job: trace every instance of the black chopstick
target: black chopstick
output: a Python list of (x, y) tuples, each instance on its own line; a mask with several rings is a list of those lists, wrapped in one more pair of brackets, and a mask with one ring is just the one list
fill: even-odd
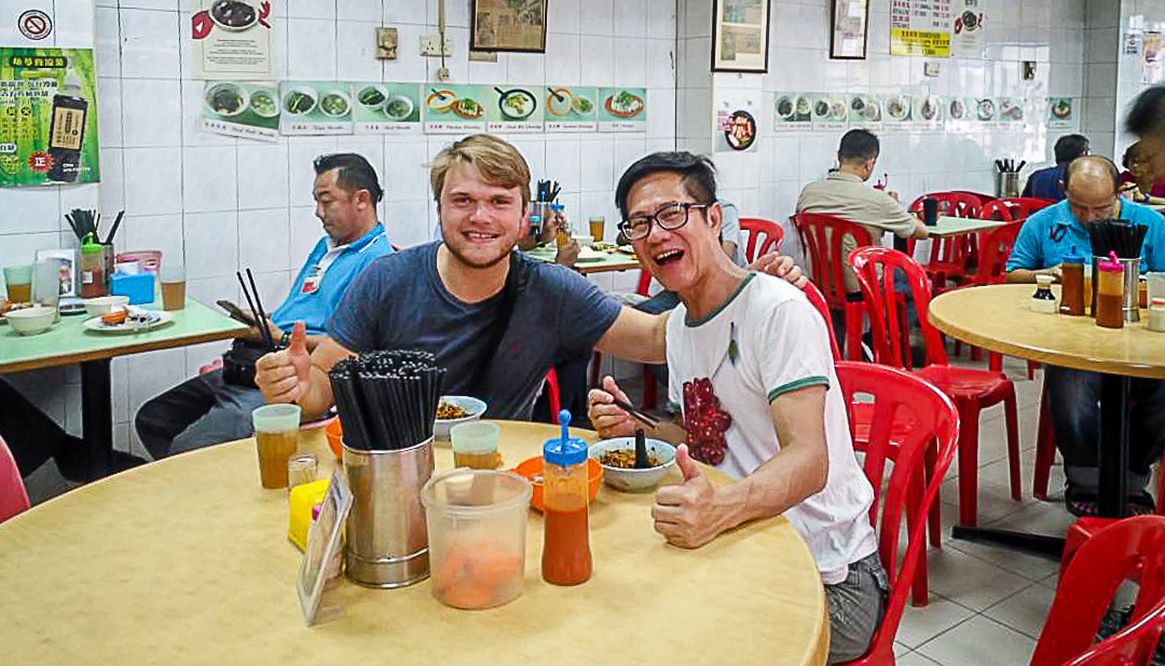
[(632, 416), (654, 429), (659, 425), (659, 420), (649, 414), (638, 409), (626, 402), (612, 396), (612, 403), (626, 411)]
[(244, 281), (241, 273), (237, 271), (236, 275), (255, 322), (256, 328), (257, 326), (264, 341), (270, 349), (274, 348), (266, 326), (260, 324), (265, 322), (260, 317), (259, 311), (256, 308), (250, 292), (245, 281)]
[(255, 303), (257, 307), (259, 316), (261, 317), (259, 327), (268, 346), (271, 350), (275, 350), (275, 345), (271, 335), (269, 327), (267, 325), (267, 316), (264, 309), (252, 275), (251, 269), (248, 267), (246, 271), (249, 282), (254, 295)]

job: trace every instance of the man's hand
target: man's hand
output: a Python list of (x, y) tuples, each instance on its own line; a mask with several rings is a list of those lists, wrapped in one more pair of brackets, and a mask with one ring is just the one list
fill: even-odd
[(613, 378), (608, 375), (603, 378), (603, 389), (591, 389), (588, 395), (588, 417), (602, 439), (625, 436), (633, 436), (636, 428), (635, 422), (627, 412), (612, 403), (615, 397), (630, 404), (628, 397), (617, 385)]
[(655, 530), (674, 545), (686, 548), (697, 548), (709, 542), (723, 530), (716, 510), (715, 501), (717, 490), (708, 480), (703, 472), (691, 458), (686, 444), (681, 444), (676, 451), (676, 461), (684, 479), (683, 484), (663, 486), (658, 490), (655, 503), (651, 511)]
[(555, 262), (572, 268), (576, 262), (580, 252), (580, 248), (579, 244), (575, 239), (571, 238), (567, 243), (557, 248)]
[[(248, 341), (261, 344), (265, 343), (265, 340), (261, 333), (260, 329), (257, 325), (253, 325), (248, 328), (246, 333), (243, 337)], [(278, 344), (283, 335), (283, 330), (272, 323), (269, 319), (263, 320), (266, 324), (272, 340)]]
[(779, 255), (773, 251), (760, 257), (748, 267), (752, 270), (767, 273), (784, 279), (799, 288), (803, 288), (809, 281), (800, 267), (796, 266), (791, 257)]
[(256, 382), (266, 403), (296, 403), (306, 392), (309, 385), (309, 372), (311, 365), (311, 358), (306, 348), (305, 324), (297, 321), (293, 327), (289, 349), (269, 353), (260, 358), (256, 364)]

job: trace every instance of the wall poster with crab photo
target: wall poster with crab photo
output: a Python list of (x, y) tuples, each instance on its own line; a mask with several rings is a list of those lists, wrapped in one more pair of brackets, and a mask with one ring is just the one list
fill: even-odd
[(283, 82), (280, 89), (281, 95), (280, 133), (287, 135), (344, 135), (354, 133), (352, 111), (353, 85), (348, 82)]
[(599, 94), (599, 132), (646, 132), (646, 88), (601, 88)]
[(280, 120), (280, 107), (279, 84), (272, 82), (210, 81), (204, 85), (201, 121), (202, 130), (213, 133), (270, 142), (278, 141)]
[(274, 0), (197, 0), (191, 19), (190, 32), (193, 47), (194, 79), (267, 80), (276, 78), (275, 64), (273, 59), (275, 32)]
[(450, 85), (442, 84), (426, 87), (422, 93), (424, 103), (422, 109), (422, 118), (425, 134), (457, 134), (486, 131), (486, 91), (489, 86), (473, 85)]

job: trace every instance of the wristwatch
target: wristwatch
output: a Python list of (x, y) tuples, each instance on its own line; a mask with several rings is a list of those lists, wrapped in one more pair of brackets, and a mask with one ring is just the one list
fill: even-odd
[(280, 343), (280, 347), (285, 348), (289, 347), (291, 336), (291, 331), (284, 331), (281, 337)]

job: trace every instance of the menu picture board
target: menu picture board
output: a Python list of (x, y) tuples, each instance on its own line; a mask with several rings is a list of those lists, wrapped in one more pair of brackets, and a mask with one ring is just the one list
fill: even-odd
[(251, 83), (235, 81), (207, 81), (204, 87), (202, 104), (201, 125), (204, 130), (213, 133), (272, 142), (277, 141), (279, 135), (280, 113), (280, 97), (277, 83)]
[(883, 126), (886, 131), (905, 131), (913, 129), (913, 98), (908, 95), (888, 95), (883, 98), (882, 110), (883, 114)]
[(92, 49), (18, 48), (0, 48), (0, 187), (15, 187), (96, 182), (100, 180), (96, 76)]
[(809, 129), (812, 118), (812, 103), (810, 95), (803, 93), (777, 93), (774, 98), (774, 127), (776, 131), (793, 131)]
[(593, 132), (598, 130), (598, 111), (599, 87), (561, 86), (548, 86), (545, 99), (545, 132)]
[(544, 121), (546, 112), (539, 86), (502, 86), (484, 86), (482, 102), (485, 106), (487, 125), (487, 131), (497, 133), (542, 133), (545, 129)]
[(890, 27), (890, 55), (918, 55), (932, 57), (947, 57), (951, 56), (952, 0), (891, 0)]
[(1021, 126), (1025, 116), (1024, 104), (1022, 98), (1002, 97), (996, 99), (997, 121), (1003, 126), (1014, 127)]
[(402, 133), (421, 133), (421, 116), (420, 87), (416, 84), (384, 83), (354, 83), (352, 87), (354, 94), (353, 116), (354, 130), (357, 134)]
[(462, 134), (486, 131), (486, 87), (477, 85), (441, 85), (425, 87), (422, 92), (424, 103), (422, 109), (422, 117), (425, 133), (438, 134)]
[(1046, 124), (1049, 129), (1075, 129), (1079, 122), (1076, 100), (1070, 97), (1048, 97), (1047, 102), (1047, 113)]
[(601, 88), (599, 92), (599, 104), (598, 119), (600, 132), (646, 132), (646, 88)]
[(865, 94), (852, 94), (849, 99), (848, 121), (851, 126), (861, 127), (869, 129), (880, 129), (882, 124), (882, 110), (880, 101), (876, 96)]
[(288, 135), (340, 135), (353, 133), (352, 110), (352, 83), (334, 82), (284, 82), (281, 87), (280, 133)]
[(201, 79), (265, 80), (275, 79), (274, 46), (275, 0), (198, 0), (196, 10), (191, 18), (190, 33), (193, 49), (194, 77)]
[(943, 123), (945, 105), (942, 99), (936, 96), (919, 96), (914, 99), (914, 107), (912, 115), (916, 128), (939, 128)]

